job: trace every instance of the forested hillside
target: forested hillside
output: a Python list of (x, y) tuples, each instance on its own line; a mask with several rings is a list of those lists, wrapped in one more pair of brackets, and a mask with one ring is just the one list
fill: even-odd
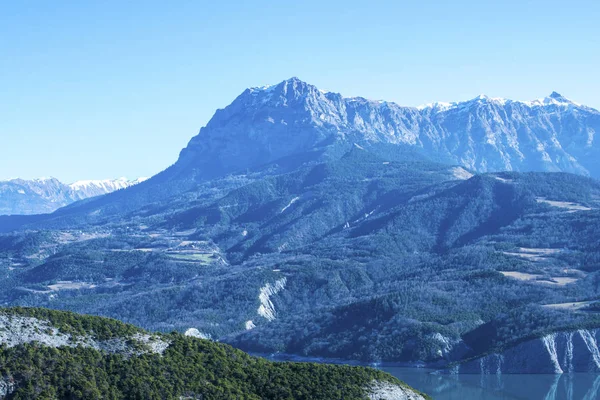
[[(399, 161), (355, 147), (336, 161), (306, 165), (281, 175), (261, 171), (198, 184), (195, 190), (117, 218), (109, 213), (102, 222), (72, 228), (34, 229), (0, 235), (3, 301), (7, 304), (50, 307), (114, 317), (162, 332), (196, 330), (200, 336), (223, 339), (244, 349), (264, 353), (282, 352), (306, 356), (381, 361), (446, 363), (468, 358), (557, 330), (595, 326), (599, 321), (592, 305), (599, 299), (597, 282), (600, 265), (600, 184), (593, 179), (560, 173), (505, 173), (474, 175), (461, 168), (414, 159)], [(496, 332), (483, 342), (475, 337), (487, 325)], [(52, 217), (62, 225), (71, 220), (60, 213)]]
[(18, 309), (0, 309), (0, 398), (13, 399), (217, 399), (378, 399), (387, 398), (390, 393), (417, 399), (425, 398), (388, 374), (370, 368), (303, 363), (277, 363), (250, 356), (229, 346), (174, 333), (157, 335), (150, 335), (138, 328), (112, 320), (41, 309)]

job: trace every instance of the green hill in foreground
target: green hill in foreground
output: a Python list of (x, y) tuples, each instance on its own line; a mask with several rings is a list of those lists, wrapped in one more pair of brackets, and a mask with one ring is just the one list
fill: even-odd
[(15, 399), (277, 399), (426, 399), (424, 395), (419, 394), (390, 375), (372, 368), (308, 363), (273, 362), (246, 354), (227, 345), (173, 333), (169, 334), (152, 334), (136, 327), (115, 320), (36, 308), (0, 308), (0, 398)]

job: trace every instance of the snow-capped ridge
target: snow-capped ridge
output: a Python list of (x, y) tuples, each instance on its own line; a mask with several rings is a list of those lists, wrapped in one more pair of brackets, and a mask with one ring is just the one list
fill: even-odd
[(92, 180), (82, 180), (74, 182), (68, 185), (72, 189), (77, 191), (82, 190), (93, 188), (101, 188), (107, 191), (113, 191), (119, 189), (125, 188), (142, 182), (148, 179), (147, 177), (142, 177), (132, 180), (123, 177), (116, 179)]
[(559, 171), (600, 177), (600, 167), (595, 160), (600, 156), (596, 133), (600, 131), (600, 113), (588, 107), (579, 106), (555, 92), (540, 100), (524, 101), (481, 95), (459, 102), (439, 102), (417, 107), (406, 107), (382, 100), (371, 100), (361, 97), (346, 97), (338, 93), (326, 92), (297, 78), (291, 78), (278, 84), (246, 90), (229, 105), (218, 112), (182, 152), (177, 167), (183, 169), (193, 166), (189, 173), (206, 178), (219, 174), (241, 171), (295, 155), (323, 153), (325, 157), (341, 153), (354, 143), (366, 149), (373, 145), (409, 146), (429, 158), (460, 166), (472, 172), (524, 171)]
[(292, 77), (276, 84), (268, 84), (261, 86), (248, 88), (249, 92), (255, 95), (263, 93), (263, 94), (267, 94), (272, 92), (278, 90), (285, 92), (291, 90), (302, 91), (300, 90), (312, 89), (320, 92), (324, 94), (329, 93), (325, 91), (320, 90), (315, 86), (307, 83), (303, 81), (296, 77)]
[(503, 106), (510, 104), (522, 105), (529, 107), (542, 107), (554, 105), (557, 106), (567, 106), (571, 105), (576, 106), (581, 106), (581, 104), (572, 101), (561, 95), (556, 92), (552, 92), (550, 96), (533, 100), (526, 101), (522, 100), (515, 100), (499, 97), (491, 97), (484, 94), (481, 94), (474, 98), (466, 101), (450, 102), (436, 102), (420, 105), (416, 107), (419, 110), (431, 109), (437, 111), (446, 111), (455, 108), (460, 108), (464, 106), (468, 106), (475, 103), (491, 104)]
[(16, 178), (0, 182), (0, 215), (17, 215), (50, 213), (61, 207), (65, 206), (79, 200), (106, 194), (143, 182), (146, 178), (141, 178), (130, 180), (126, 178), (98, 180), (85, 180), (77, 181), (67, 185), (52, 177), (45, 177), (28, 180)]
[(58, 182), (60, 181), (56, 178), (52, 177), (40, 177), (29, 179), (30, 180), (17, 177), (11, 177), (13, 178), (4, 179), (0, 179), (0, 182), (14, 182), (19, 181), (23, 182), (27, 181), (39, 183), (43, 183), (51, 181), (55, 181)]
[[(437, 101), (420, 105), (414, 108), (420, 111), (431, 109), (437, 111), (446, 111), (454, 108), (458, 108), (475, 103), (486, 103), (504, 106), (508, 104), (518, 104), (530, 107), (548, 106), (552, 105), (559, 106), (569, 106), (567, 105), (582, 106), (578, 103), (574, 102), (555, 91), (553, 91), (549, 96), (532, 100), (513, 100), (501, 97), (492, 97), (485, 94), (481, 94), (469, 100), (448, 102)], [(300, 92), (313, 91), (324, 96), (334, 95), (347, 102), (370, 103), (386, 106), (397, 107), (403, 107), (394, 102), (383, 100), (375, 100), (357, 96), (348, 97), (336, 92), (322, 90), (313, 85), (305, 82), (296, 77), (292, 77), (279, 83), (249, 88), (250, 93), (256, 96), (261, 94), (270, 96), (275, 91), (279, 89), (286, 93), (290, 90)]]

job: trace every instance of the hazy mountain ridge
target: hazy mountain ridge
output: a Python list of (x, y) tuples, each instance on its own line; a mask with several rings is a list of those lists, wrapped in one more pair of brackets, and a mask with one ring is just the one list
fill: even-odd
[(129, 180), (125, 178), (101, 180), (94, 180), (78, 181), (67, 185), (54, 178), (43, 178), (28, 180), (18, 179), (0, 181), (0, 215), (19, 215), (49, 213), (74, 202), (80, 200), (105, 194), (137, 184), (145, 180), (147, 178), (139, 178), (135, 180)]

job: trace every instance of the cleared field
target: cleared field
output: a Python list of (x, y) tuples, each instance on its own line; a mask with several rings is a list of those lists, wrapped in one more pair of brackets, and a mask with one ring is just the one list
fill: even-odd
[(559, 286), (563, 286), (570, 283), (576, 282), (580, 278), (566, 277), (546, 277), (540, 274), (532, 274), (514, 271), (497, 271), (505, 276), (523, 281), (527, 281), (532, 283), (543, 284), (555, 285)]
[(185, 261), (198, 262), (208, 264), (213, 261), (213, 253), (167, 253), (168, 257), (174, 259), (181, 261)]
[(67, 290), (88, 289), (92, 289), (96, 287), (96, 285), (90, 283), (82, 282), (60, 281), (56, 283), (48, 286), (49, 289), (53, 291)]
[(572, 311), (576, 311), (581, 309), (592, 303), (597, 302), (595, 301), (584, 301), (580, 302), (571, 302), (565, 303), (547, 304), (542, 306), (544, 307), (554, 309), (568, 310)]
[(156, 249), (150, 248), (137, 248), (133, 249), (110, 249), (111, 252), (132, 252), (136, 251), (145, 252), (151, 252), (156, 251)]
[(110, 236), (110, 234), (106, 232), (94, 232), (60, 231), (57, 237), (57, 241), (62, 244), (92, 240), (92, 239), (105, 238)]
[(561, 252), (561, 249), (545, 248), (524, 248), (522, 247), (517, 249), (517, 251), (503, 252), (503, 254), (518, 257), (532, 261), (544, 261), (549, 257), (557, 254)]
[(584, 206), (583, 205), (571, 202), (554, 201), (543, 198), (537, 198), (537, 203), (544, 203), (554, 207), (561, 208), (571, 212), (582, 211), (588, 211), (592, 210), (592, 208)]
[(564, 285), (575, 282), (579, 279), (578, 278), (566, 277), (552, 277), (552, 280), (556, 281), (558, 285)]

